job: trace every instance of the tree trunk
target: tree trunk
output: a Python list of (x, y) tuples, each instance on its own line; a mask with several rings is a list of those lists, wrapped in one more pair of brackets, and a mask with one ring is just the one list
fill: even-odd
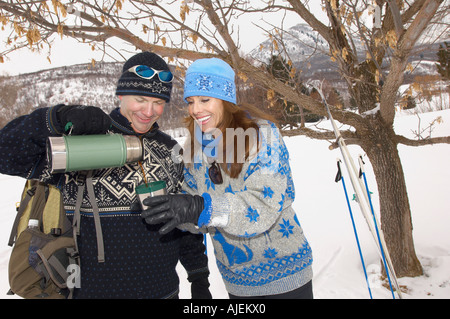
[(422, 268), (415, 252), (412, 234), (412, 221), (404, 174), (396, 143), (393, 140), (394, 132), (392, 128), (378, 127), (374, 134), (370, 134), (370, 138), (366, 139), (368, 143), (361, 145), (369, 158), (373, 168), (378, 188), (380, 204), (380, 216), (381, 228), (384, 234), (387, 245), (396, 273), (397, 277), (412, 276), (418, 276), (423, 274)]

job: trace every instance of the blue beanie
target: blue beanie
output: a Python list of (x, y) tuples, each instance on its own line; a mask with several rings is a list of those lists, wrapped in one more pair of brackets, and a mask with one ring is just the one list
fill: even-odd
[(205, 96), (212, 97), (227, 101), (236, 104), (236, 96), (235, 73), (231, 67), (225, 62), (217, 58), (198, 59), (191, 64), (186, 73), (184, 89), (184, 99), (193, 96)]

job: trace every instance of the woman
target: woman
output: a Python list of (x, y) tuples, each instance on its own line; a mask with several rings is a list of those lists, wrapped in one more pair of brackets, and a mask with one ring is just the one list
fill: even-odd
[(209, 232), (213, 242), (218, 266), (230, 298), (312, 298), (312, 253), (292, 206), (295, 196), (289, 161), (289, 155), (278, 128), (252, 106), (236, 106), (235, 73), (229, 65), (219, 58), (197, 60), (186, 71), (184, 97), (189, 106), (188, 128), (193, 139), (186, 149), (191, 159), (191, 164), (185, 168), (185, 182), (183, 188), (187, 194), (170, 195), (146, 199), (144, 204), (152, 207), (142, 213), (147, 222), (151, 224), (165, 222), (160, 232), (166, 232), (183, 223), (194, 223), (200, 230)]

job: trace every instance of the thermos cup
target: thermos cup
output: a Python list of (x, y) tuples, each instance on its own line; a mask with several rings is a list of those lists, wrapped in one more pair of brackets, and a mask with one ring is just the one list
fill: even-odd
[(47, 155), (50, 168), (52, 173), (58, 173), (106, 168), (123, 166), (124, 164), (136, 162), (142, 160), (143, 156), (143, 151), (142, 144), (138, 137), (134, 136), (126, 136), (119, 134), (105, 134), (103, 135), (72, 135), (60, 137), (49, 137), (47, 143)]
[(144, 209), (148, 208), (143, 204), (143, 200), (149, 196), (154, 197), (152, 196), (166, 195), (167, 193), (166, 185), (165, 181), (161, 181), (151, 182), (147, 184), (144, 184), (137, 186), (135, 190), (138, 195), (141, 204), (143, 209)]

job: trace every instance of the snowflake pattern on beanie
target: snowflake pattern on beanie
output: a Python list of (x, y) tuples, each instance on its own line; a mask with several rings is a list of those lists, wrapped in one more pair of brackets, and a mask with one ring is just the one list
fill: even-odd
[(209, 59), (204, 59), (196, 60), (188, 69), (186, 73), (184, 91), (184, 98), (195, 96), (207, 96), (227, 101), (236, 104), (236, 97), (235, 74), (232, 68), (225, 62), (216, 58)]

